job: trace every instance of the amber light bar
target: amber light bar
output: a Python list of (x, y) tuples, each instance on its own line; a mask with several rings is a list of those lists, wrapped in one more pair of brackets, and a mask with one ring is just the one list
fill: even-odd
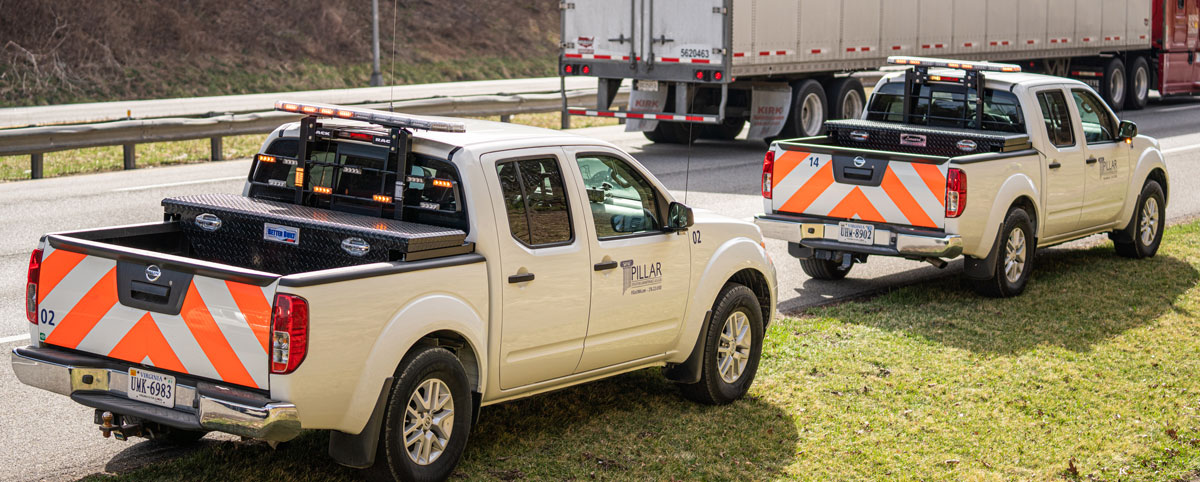
[(275, 110), (291, 112), (323, 117), (340, 118), (367, 122), (390, 127), (418, 129), (440, 132), (453, 132), (460, 133), (465, 132), (465, 125), (460, 122), (437, 121), (417, 118), (401, 114), (371, 109), (351, 108), (331, 105), (285, 101), (279, 101), (275, 103)]
[(887, 64), (920, 66), (929, 67), (939, 67), (975, 71), (1017, 72), (1021, 72), (1020, 65), (988, 62), (977, 62), (935, 58), (916, 57), (904, 56), (889, 56), (887, 60)]

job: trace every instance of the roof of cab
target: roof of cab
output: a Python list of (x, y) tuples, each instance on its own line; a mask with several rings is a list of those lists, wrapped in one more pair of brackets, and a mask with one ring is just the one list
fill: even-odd
[[(990, 88), (1009, 88), (1015, 85), (1030, 87), (1038, 85), (1066, 83), (1070, 84), (1087, 85), (1079, 81), (1073, 79), (1061, 77), (1028, 72), (984, 72), (984, 79)], [(930, 68), (930, 72), (936, 72), (942, 75), (954, 75), (961, 76), (964, 71), (956, 69), (944, 68)], [(889, 82), (903, 79), (904, 71), (891, 72), (883, 77)]]

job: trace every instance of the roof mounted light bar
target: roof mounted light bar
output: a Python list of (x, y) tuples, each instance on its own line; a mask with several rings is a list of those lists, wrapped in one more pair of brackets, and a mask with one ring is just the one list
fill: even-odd
[(956, 69), (968, 71), (1022, 72), (1020, 65), (988, 62), (979, 62), (934, 58), (903, 56), (889, 56), (887, 60), (887, 64), (904, 65), (909, 65), (925, 67), (938, 67)]
[(345, 107), (333, 105), (286, 101), (279, 101), (275, 103), (275, 110), (304, 114), (321, 117), (337, 118), (367, 122), (388, 127), (418, 129), (440, 132), (452, 132), (461, 133), (465, 132), (465, 125), (460, 122), (432, 121), (379, 110)]

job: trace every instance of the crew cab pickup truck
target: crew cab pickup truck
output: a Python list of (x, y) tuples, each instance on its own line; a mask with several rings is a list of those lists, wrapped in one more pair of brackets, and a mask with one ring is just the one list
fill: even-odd
[(61, 394), (93, 409), (102, 434), (188, 442), (212, 430), (275, 442), (288, 441), (305, 428), (331, 431), (330, 453), (340, 464), (371, 469), (384, 478), (429, 480), (447, 477), (457, 462), (480, 407), (657, 365), (694, 401), (725, 404), (743, 396), (755, 376), (765, 327), (776, 309), (775, 272), (754, 224), (687, 208), (631, 156), (607, 143), (566, 133), (502, 123), (416, 118), (383, 111), (280, 101), (276, 109), (305, 115), (271, 133), (253, 162), (242, 195), (213, 194), (164, 199), (164, 222), (49, 234), (31, 255), (26, 303), (32, 345), (13, 349), (12, 366), (21, 382)]
[(807, 274), (816, 279), (837, 280), (846, 276), (852, 265), (874, 255), (925, 260), (944, 268), (947, 259), (965, 255), (964, 274), (983, 295), (1010, 296), (1022, 293), (1032, 269), (1036, 249), (1100, 233), (1109, 233), (1119, 255), (1136, 258), (1154, 256), (1161, 240), (1169, 189), (1167, 171), (1157, 140), (1137, 135), (1136, 125), (1119, 119), (1089, 86), (1071, 79), (1024, 73), (1018, 65), (893, 56), (888, 63), (910, 66), (904, 71), (887, 75), (877, 83), (862, 119), (827, 121), (828, 135), (773, 142), (765, 157), (761, 182), (765, 213), (755, 218), (766, 237), (785, 240)]

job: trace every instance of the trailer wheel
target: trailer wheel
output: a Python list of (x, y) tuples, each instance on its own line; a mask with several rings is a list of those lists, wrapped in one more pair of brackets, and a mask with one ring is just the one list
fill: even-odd
[(1127, 91), (1124, 107), (1131, 110), (1138, 110), (1142, 109), (1146, 106), (1148, 99), (1148, 94), (1150, 89), (1151, 75), (1148, 62), (1144, 56), (1136, 56), (1132, 62), (1128, 74)]
[(1107, 103), (1114, 112), (1119, 112), (1124, 106), (1127, 93), (1126, 69), (1123, 61), (1119, 58), (1113, 57), (1108, 62), (1105, 67), (1100, 92)]
[(808, 79), (799, 81), (793, 84), (793, 101), (789, 116), (780, 133), (780, 138), (810, 137), (819, 135), (824, 132), (824, 123), (828, 110), (827, 106), (828, 102), (824, 88), (816, 80)]
[(659, 121), (655, 129), (643, 132), (644, 136), (649, 140), (656, 143), (687, 144), (697, 139), (700, 135), (702, 129), (698, 126), (691, 126), (686, 123)]
[(740, 134), (744, 127), (746, 122), (746, 118), (736, 118), (727, 116), (721, 124), (713, 125), (705, 125), (701, 126), (699, 136), (700, 138), (716, 140), (733, 140)]
[(832, 94), (828, 110), (830, 119), (855, 119), (860, 117), (866, 105), (866, 97), (860, 80), (853, 77), (835, 79), (829, 83), (827, 91)]

